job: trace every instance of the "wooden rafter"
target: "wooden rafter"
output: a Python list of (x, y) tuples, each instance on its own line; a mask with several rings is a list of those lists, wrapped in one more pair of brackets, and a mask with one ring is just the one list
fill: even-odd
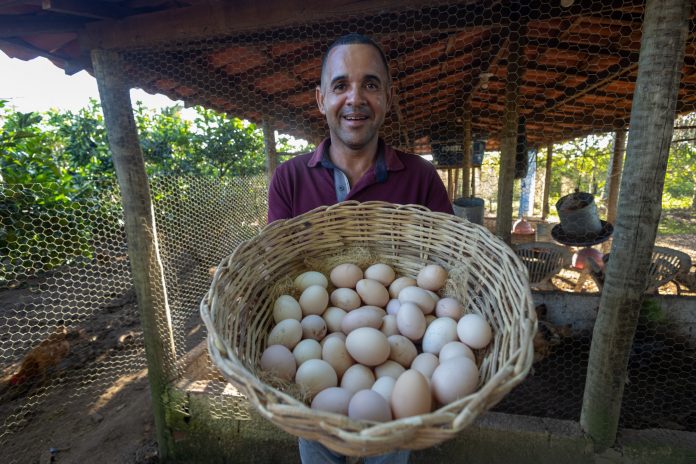
[(127, 14), (127, 10), (115, 4), (93, 0), (88, 2), (75, 0), (42, 0), (42, 6), (43, 10), (59, 13), (97, 19), (102, 19), (121, 18)]
[(70, 32), (76, 32), (82, 28), (84, 24), (83, 20), (72, 18), (58, 18), (49, 16), (41, 17), (29, 17), (13, 15), (0, 16), (0, 38), (9, 38), (32, 35), (61, 33)]

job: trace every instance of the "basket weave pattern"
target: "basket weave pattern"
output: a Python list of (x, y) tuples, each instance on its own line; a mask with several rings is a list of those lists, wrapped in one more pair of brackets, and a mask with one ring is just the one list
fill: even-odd
[[(484, 228), (452, 215), (435, 213), (416, 205), (398, 205), (382, 202), (345, 202), (332, 206), (319, 208), (292, 219), (271, 224), (256, 237), (242, 244), (220, 264), (208, 293), (201, 303), (201, 315), (207, 327), (209, 355), (223, 375), (244, 394), (262, 415), (291, 434), (318, 441), (341, 454), (356, 456), (374, 455), (397, 449), (420, 449), (434, 445), (453, 437), (483, 412), (497, 403), (527, 375), (532, 363), (536, 320), (525, 267), (510, 248)], [(351, 247), (365, 247), (381, 262), (391, 265), (398, 275), (415, 277), (424, 264), (439, 264), (449, 270), (449, 280), (444, 294), (460, 299), (467, 311), (481, 314), (492, 327), (494, 338), (489, 346), (479, 352), (480, 384), (476, 392), (428, 414), (378, 424), (356, 421), (340, 415), (313, 410), (291, 395), (259, 380), (258, 362), (273, 324), (272, 311), (275, 298), (274, 283), (308, 270), (307, 262), (315, 263), (335, 258)]]

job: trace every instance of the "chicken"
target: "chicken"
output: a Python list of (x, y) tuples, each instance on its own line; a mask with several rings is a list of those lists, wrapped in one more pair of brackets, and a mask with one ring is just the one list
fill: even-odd
[(547, 314), (547, 309), (546, 305), (542, 304), (535, 307), (537, 315), (538, 323), (538, 330), (533, 340), (534, 352), (534, 358), (533, 363), (537, 363), (551, 355), (553, 348), (561, 343), (563, 338), (567, 338), (571, 336), (571, 325), (554, 325), (546, 320)]
[(20, 365), (19, 371), (10, 378), (9, 383), (11, 386), (22, 385), (29, 382), (43, 381), (51, 369), (55, 368), (66, 357), (70, 351), (70, 339), (74, 337), (74, 333), (69, 331), (62, 325), (57, 331), (51, 334), (38, 345), (28, 352), (23, 359)]

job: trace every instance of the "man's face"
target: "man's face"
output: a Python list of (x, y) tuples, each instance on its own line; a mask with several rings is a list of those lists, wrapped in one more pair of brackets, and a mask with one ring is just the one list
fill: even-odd
[(377, 50), (373, 46), (362, 44), (341, 45), (331, 50), (326, 62), (321, 84), (315, 92), (320, 112), (326, 116), (333, 146), (340, 144), (352, 150), (359, 150), (365, 147), (371, 142), (376, 142), (379, 130), (388, 111), (391, 101), (391, 88), (386, 69)]

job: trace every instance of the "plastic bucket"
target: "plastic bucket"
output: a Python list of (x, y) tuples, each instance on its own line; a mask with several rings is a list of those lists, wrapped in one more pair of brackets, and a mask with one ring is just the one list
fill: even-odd
[(484, 205), (484, 201), (482, 198), (472, 197), (466, 198), (465, 196), (454, 200), (453, 205), (453, 209), (456, 216), (464, 218), (475, 224), (483, 225)]
[(577, 192), (565, 196), (559, 199), (556, 205), (557, 210), (563, 231), (569, 235), (581, 236), (587, 234), (599, 234), (602, 230), (602, 225), (598, 215), (596, 205), (592, 194), (584, 192)]

